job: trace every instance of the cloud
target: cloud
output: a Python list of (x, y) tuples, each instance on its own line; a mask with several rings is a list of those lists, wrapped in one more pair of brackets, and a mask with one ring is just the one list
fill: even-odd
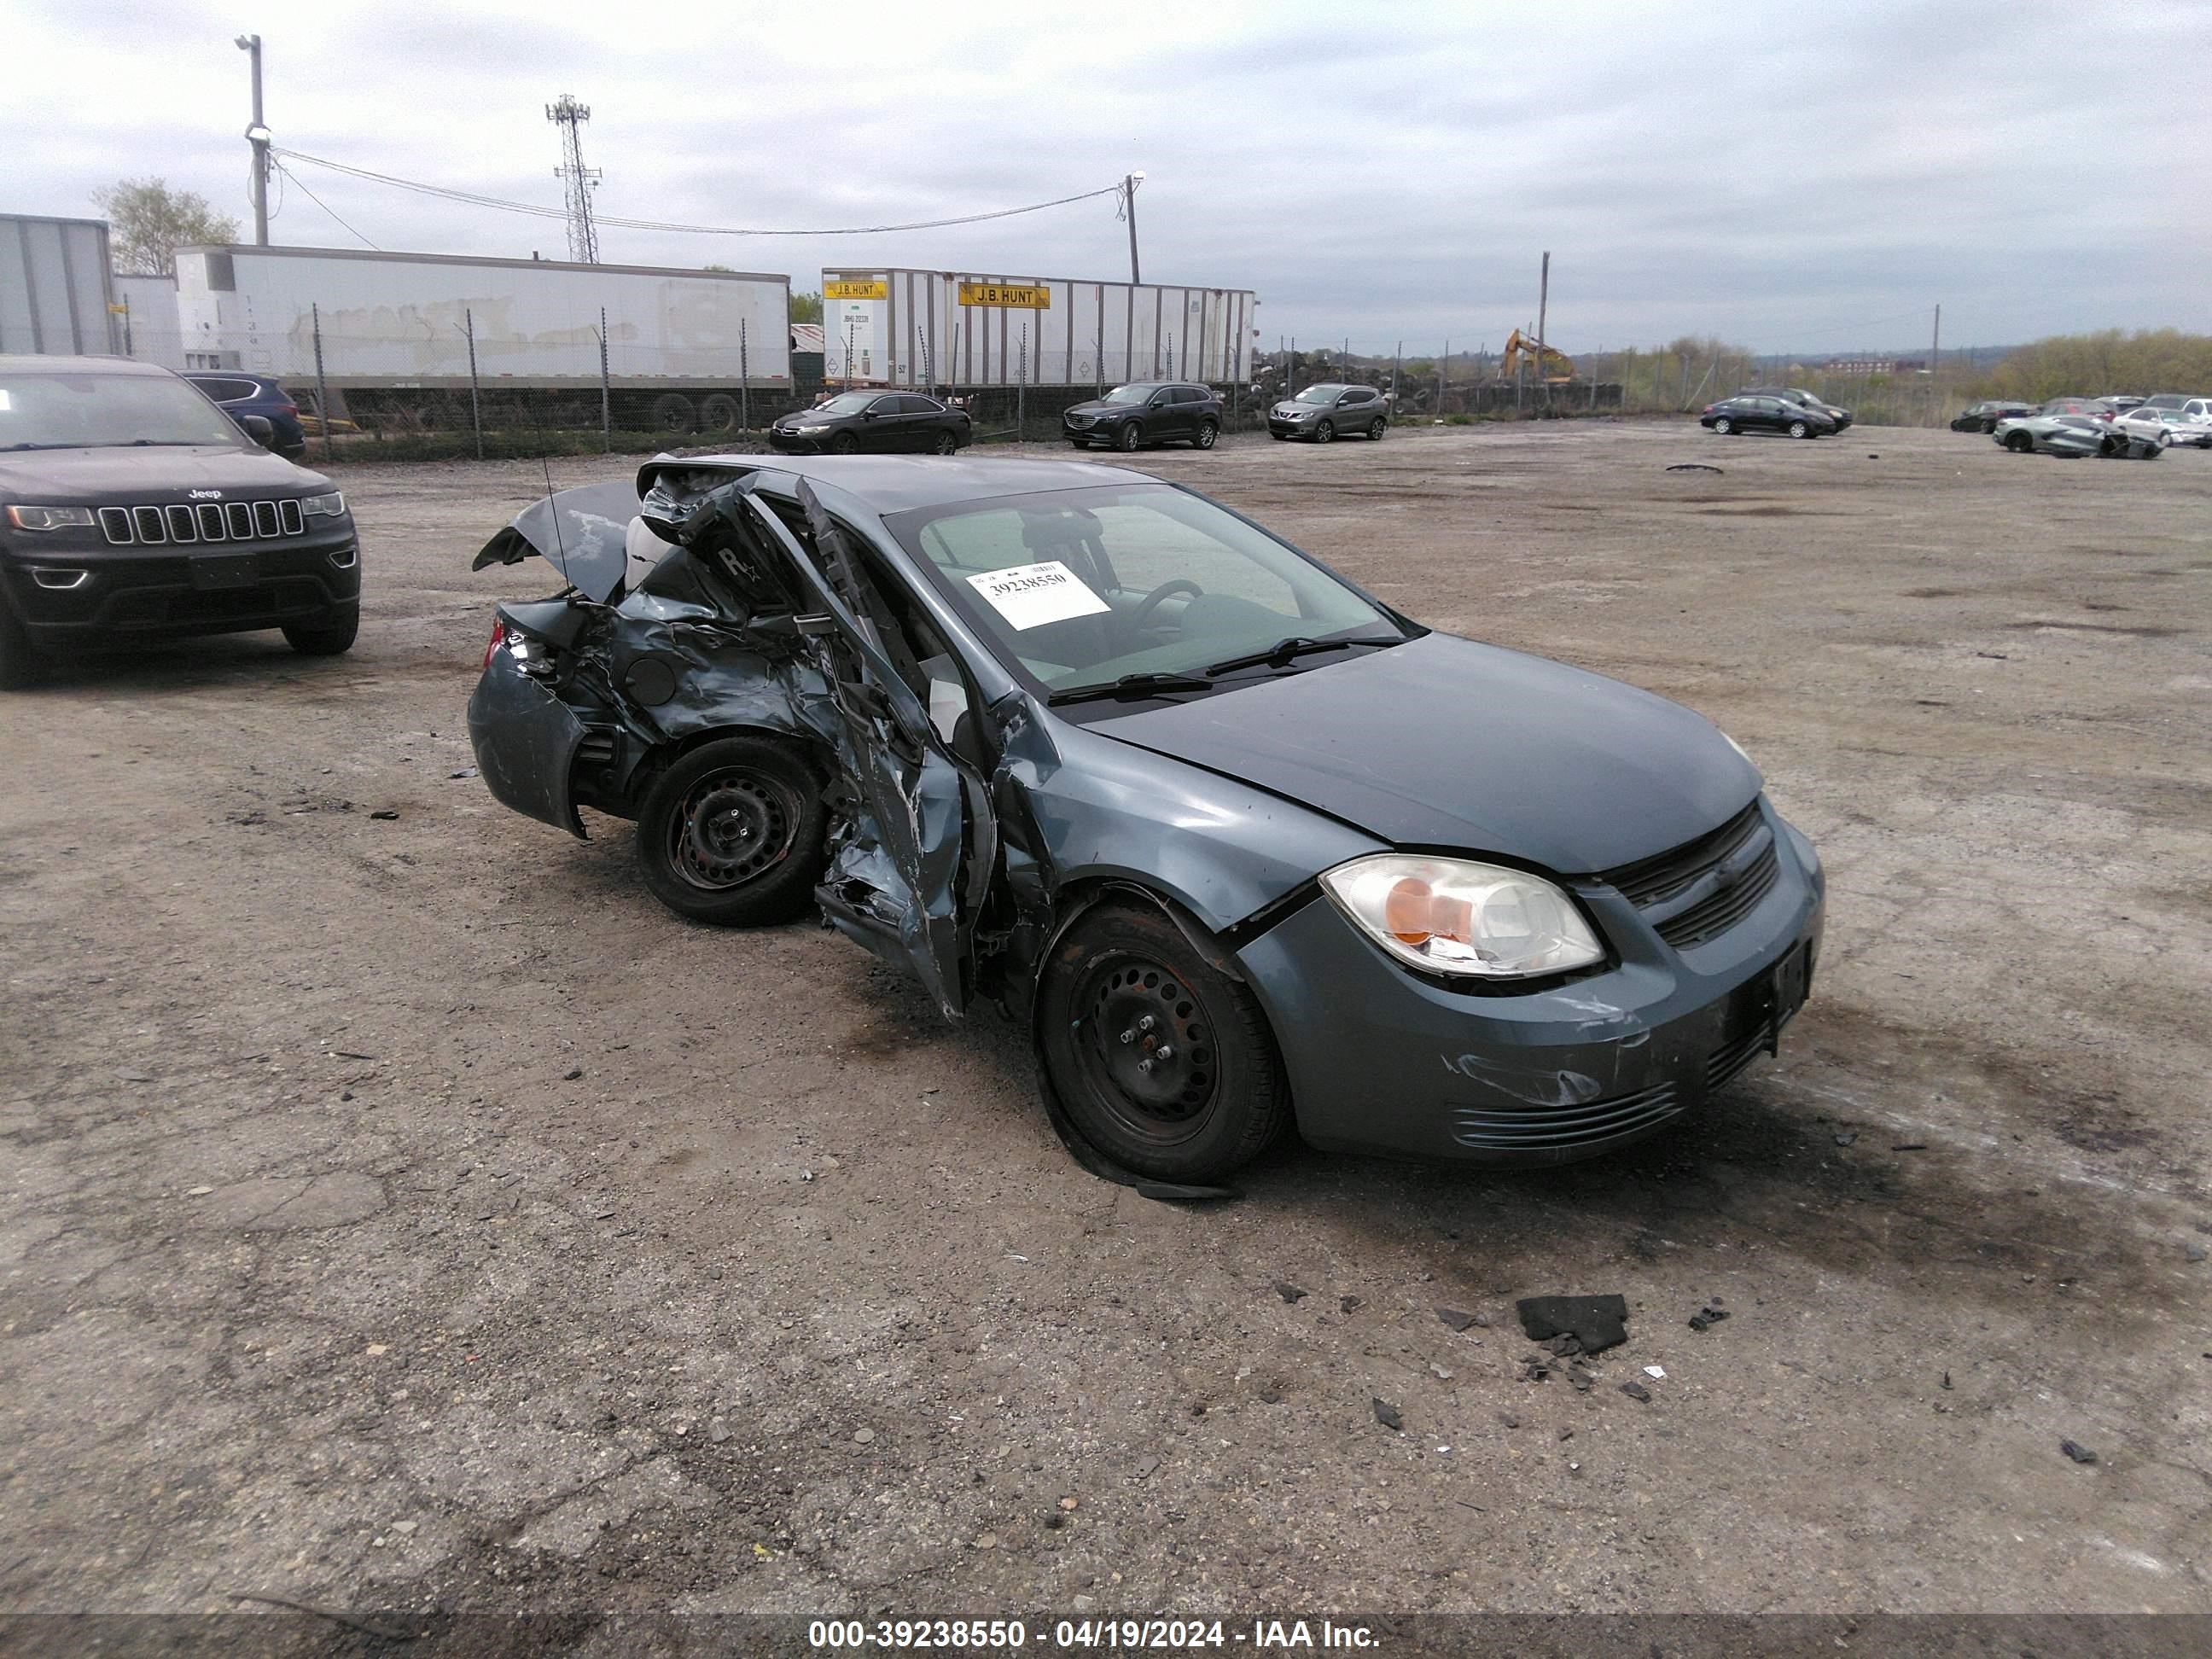
[[(846, 1), (836, 7), (456, 3), (424, 15), (339, 4), (264, 17), (270, 123), (282, 145), (383, 172), (556, 207), (557, 141), (543, 106), (565, 91), (592, 106), (584, 140), (606, 215), (723, 225), (804, 227), (920, 220), (1060, 197), (1146, 169), (1138, 203), (1146, 276), (1258, 290), (1263, 333), (1352, 340), (1357, 349), (1496, 340), (1533, 316), (1540, 252), (1554, 253), (1551, 333), (1574, 349), (1710, 331), (1766, 349), (1840, 349), (1908, 343), (1940, 300), (1949, 339), (1995, 342), (2102, 325), (2212, 328), (2203, 203), (2212, 199), (2212, 143), (2199, 117), (2212, 8), (1974, 8), (1899, 0), (1830, 9), (1292, 4), (981, 13)], [(232, 9), (165, 0), (122, 14), (33, 3), (12, 26), (11, 210), (89, 214), (90, 191), (122, 175), (160, 173), (245, 220), (246, 70)], [(1108, 200), (981, 225), (874, 238), (710, 238), (605, 228), (609, 259), (786, 271), (806, 289), (823, 265), (903, 264), (1107, 279), (1127, 272), (1126, 231)], [(300, 179), (383, 246), (508, 255), (563, 250), (562, 225), (443, 202), (300, 167)], [(274, 234), (283, 241), (354, 246), (349, 234), (295, 188), (284, 193)]]

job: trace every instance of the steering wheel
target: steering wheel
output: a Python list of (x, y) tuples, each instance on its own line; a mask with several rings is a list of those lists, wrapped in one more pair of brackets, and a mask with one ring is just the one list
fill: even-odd
[(1197, 582), (1186, 579), (1174, 579), (1162, 584), (1149, 592), (1139, 603), (1133, 615), (1131, 628), (1133, 632), (1142, 632), (1146, 627), (1153, 612), (1162, 602), (1179, 592), (1186, 592), (1193, 597), (1202, 597), (1205, 592)]

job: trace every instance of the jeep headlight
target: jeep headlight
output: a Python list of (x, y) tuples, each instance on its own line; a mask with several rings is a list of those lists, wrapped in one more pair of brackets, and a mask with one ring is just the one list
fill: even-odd
[(327, 494), (303, 498), (299, 502), (301, 511), (304, 516), (320, 516), (337, 517), (343, 516), (346, 510), (343, 492), (331, 492)]
[(1356, 925), (1390, 954), (1415, 969), (1456, 976), (1501, 980), (1551, 975), (1602, 962), (1606, 952), (1570, 896), (1553, 883), (1526, 872), (1468, 860), (1425, 855), (1382, 854), (1357, 859), (1326, 872), (1319, 879), (1328, 895)]
[(5, 510), (8, 521), (15, 529), (31, 532), (46, 532), (67, 528), (91, 528), (94, 522), (92, 508), (80, 507), (61, 507), (10, 505)]

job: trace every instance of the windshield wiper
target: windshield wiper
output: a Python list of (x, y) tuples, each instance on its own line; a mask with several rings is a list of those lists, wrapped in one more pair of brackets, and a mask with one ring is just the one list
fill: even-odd
[(1176, 672), (1145, 672), (1125, 675), (1112, 683), (1059, 690), (1048, 694), (1048, 702), (1055, 705), (1102, 698), (1127, 700), (1153, 696), (1166, 693), (1209, 690), (1213, 681), (1203, 676)]
[(1291, 636), (1280, 640), (1267, 649), (1209, 664), (1203, 672), (1208, 675), (1217, 675), (1256, 666), (1284, 667), (1298, 656), (1352, 648), (1358, 646), (1387, 646), (1401, 642), (1398, 640), (1367, 639), (1321, 640), (1305, 636)]

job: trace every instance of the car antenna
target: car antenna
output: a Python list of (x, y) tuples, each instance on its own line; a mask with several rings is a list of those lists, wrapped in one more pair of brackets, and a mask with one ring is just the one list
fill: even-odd
[(548, 459), (542, 454), (540, 459), (546, 486), (548, 507), (556, 540), (556, 551), (560, 556), (562, 575), (566, 576), (566, 563), (565, 547), (562, 538), (558, 511), (554, 503), (555, 494)]

